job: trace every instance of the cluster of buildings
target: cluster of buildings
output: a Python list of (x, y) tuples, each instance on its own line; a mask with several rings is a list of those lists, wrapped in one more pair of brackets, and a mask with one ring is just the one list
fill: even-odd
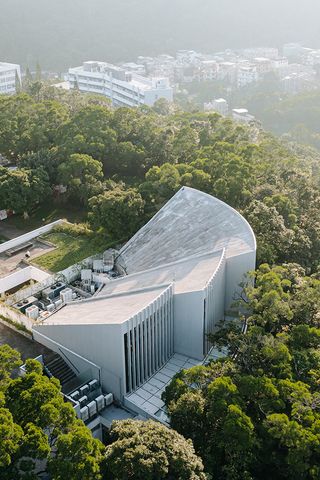
[(233, 120), (239, 123), (246, 124), (246, 125), (251, 124), (256, 122), (254, 115), (250, 114), (248, 110), (244, 108), (234, 108), (230, 111), (229, 105), (226, 99), (222, 98), (218, 98), (204, 104), (204, 112), (215, 112), (223, 116), (231, 116)]
[[(86, 61), (81, 66), (70, 68), (65, 78), (66, 82), (59, 84), (62, 88), (70, 89), (77, 89), (82, 92), (101, 94), (109, 98), (114, 106), (124, 106), (133, 107), (141, 105), (151, 106), (159, 99), (163, 98), (172, 102), (174, 89), (185, 83), (194, 82), (217, 81), (232, 89), (240, 89), (261, 80), (268, 74), (273, 73), (285, 93), (294, 94), (306, 90), (315, 88), (318, 84), (317, 78), (320, 68), (320, 49), (307, 48), (297, 43), (291, 43), (283, 46), (282, 55), (277, 48), (269, 47), (249, 48), (237, 51), (228, 49), (222, 52), (207, 54), (197, 52), (193, 50), (179, 50), (175, 56), (164, 54), (155, 57), (139, 56), (135, 62), (124, 62), (118, 65), (97, 61)], [(21, 81), (21, 73), (19, 65), (4, 63), (0, 63), (0, 93), (15, 93), (17, 81)]]
[[(184, 50), (178, 51), (175, 57), (170, 55), (160, 55), (156, 57), (138, 57), (137, 62), (123, 63), (122, 67), (132, 72), (151, 77), (159, 76), (168, 78), (172, 85), (197, 81), (215, 80), (227, 84), (234, 88), (241, 88), (260, 80), (267, 74), (273, 72), (286, 92), (291, 93), (296, 93), (306, 88), (312, 88), (316, 82), (316, 67), (320, 62), (320, 51), (303, 47), (298, 44), (288, 44), (283, 47), (282, 55), (277, 48), (267, 47), (250, 48), (239, 51), (228, 50), (211, 54), (205, 54), (190, 50)], [(292, 84), (289, 83), (292, 77)]]
[[(48, 348), (57, 356), (49, 362), (42, 358), (47, 374), (63, 373), (62, 386), (66, 399), (72, 403), (78, 415), (92, 430), (120, 412), (169, 423), (161, 396), (174, 375), (182, 369), (201, 364), (213, 351), (207, 335), (215, 331), (220, 320), (237, 314), (233, 304), (241, 292), (240, 285), (247, 272), (255, 268), (256, 254), (256, 240), (250, 225), (238, 212), (216, 198), (191, 188), (183, 187), (151, 220), (117, 251), (107, 251), (102, 255), (91, 258), (56, 275), (38, 274), (38, 280), (21, 289), (21, 269), (0, 279), (3, 301), (0, 305), (0, 315), (27, 326), (32, 332), (34, 339)], [(29, 247), (24, 236), (23, 243), (18, 239), (10, 243), (11, 257)], [(8, 250), (4, 243), (0, 248), (4, 256)], [(28, 277), (36, 278), (36, 272), (28, 272)], [(19, 285), (14, 286), (13, 275)]]

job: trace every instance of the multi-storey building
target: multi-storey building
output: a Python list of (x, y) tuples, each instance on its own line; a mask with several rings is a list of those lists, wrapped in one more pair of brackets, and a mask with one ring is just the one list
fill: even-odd
[(228, 103), (225, 99), (221, 98), (217, 98), (219, 99), (215, 99), (211, 102), (207, 103), (204, 104), (204, 110), (208, 112), (212, 112), (210, 111), (216, 112), (222, 115), (222, 116), (226, 116), (228, 114), (229, 108)]
[(133, 107), (141, 105), (145, 105), (152, 106), (159, 98), (164, 98), (169, 101), (173, 101), (173, 91), (167, 78), (147, 78), (125, 70), (124, 68), (118, 67), (104, 62), (92, 61), (87, 61), (82, 66), (69, 69), (69, 80), (71, 88), (88, 93), (101, 94), (109, 98), (114, 106), (124, 106)]
[(17, 81), (21, 82), (21, 70), (19, 65), (15, 64), (0, 62), (0, 94), (12, 94), (16, 93), (16, 83)]
[(258, 47), (254, 48), (249, 48), (242, 51), (244, 57), (249, 59), (253, 59), (257, 57), (262, 57), (270, 59), (274, 59), (278, 57), (279, 56), (279, 52), (277, 48), (269, 47)]
[(258, 80), (258, 73), (257, 68), (254, 64), (249, 66), (242, 66), (238, 69), (237, 78), (237, 84), (238, 88), (244, 87), (245, 86)]

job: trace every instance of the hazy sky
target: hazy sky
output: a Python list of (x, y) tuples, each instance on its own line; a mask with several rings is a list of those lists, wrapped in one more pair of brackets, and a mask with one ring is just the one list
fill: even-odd
[(287, 41), (301, 41), (308, 45), (320, 47), (320, 0), (107, 0), (0, 0), (0, 60), (12, 61), (33, 67), (38, 59), (44, 68), (60, 70), (76, 65), (87, 59), (116, 60), (134, 59), (138, 55), (174, 52), (180, 48), (192, 48), (208, 52), (228, 48), (239, 48), (248, 46), (269, 45), (280, 46)]

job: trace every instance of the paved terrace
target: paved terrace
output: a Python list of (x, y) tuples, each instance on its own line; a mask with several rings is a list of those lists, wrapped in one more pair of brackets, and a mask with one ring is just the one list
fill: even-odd
[(11, 256), (6, 255), (6, 253), (0, 253), (0, 278), (4, 277), (28, 266), (23, 261), (25, 258), (26, 251), (29, 251), (31, 255), (31, 260), (36, 257), (42, 255), (55, 249), (55, 247), (47, 245), (41, 242), (36, 241), (32, 241), (33, 245), (32, 247), (29, 247)]

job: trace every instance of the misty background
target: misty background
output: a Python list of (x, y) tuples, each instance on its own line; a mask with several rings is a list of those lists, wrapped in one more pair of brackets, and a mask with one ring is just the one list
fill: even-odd
[(139, 55), (154, 55), (162, 53), (174, 53), (179, 49), (193, 49), (205, 52), (213, 52), (229, 48), (234, 49), (259, 45), (281, 47), (285, 42), (300, 41), (306, 46), (320, 47), (320, 30), (319, 26), (320, 8), (320, 0), (121, 0), (0, 0), (0, 60), (19, 63), (24, 67), (28, 64), (32, 69), (38, 61), (43, 69), (61, 71), (90, 59), (115, 62), (133, 60)]

